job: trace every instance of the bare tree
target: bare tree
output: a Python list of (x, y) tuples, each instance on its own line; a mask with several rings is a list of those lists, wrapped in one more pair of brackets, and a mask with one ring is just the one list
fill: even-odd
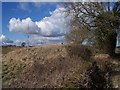
[[(114, 53), (116, 44), (117, 31), (120, 26), (120, 2), (116, 2), (112, 3), (108, 2), (84, 2), (86, 3), (80, 2), (74, 2), (70, 3), (66, 3), (65, 6), (66, 7), (69, 14), (72, 18), (71, 23), (71, 30), (66, 35), (66, 40), (69, 41), (69, 40), (75, 43), (81, 43), (86, 39), (88, 39), (88, 43), (90, 41), (94, 42), (94, 43), (99, 50), (105, 52), (103, 53), (108, 53), (112, 55)], [(111, 7), (111, 4), (113, 8), (109, 8)]]

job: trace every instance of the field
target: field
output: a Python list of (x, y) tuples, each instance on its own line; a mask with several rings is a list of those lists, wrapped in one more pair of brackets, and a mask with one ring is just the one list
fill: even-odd
[[(42, 46), (24, 47), (17, 47), (13, 46), (7, 47), (2, 47), (2, 66), (3, 71), (2, 73), (3, 87), (14, 87), (37, 88), (41, 88), (45, 87), (50, 88), (54, 87), (61, 88), (61, 87), (64, 88), (68, 87), (71, 88), (78, 87), (78, 82), (84, 78), (83, 74), (90, 65), (91, 67), (91, 63), (96, 60), (100, 67), (104, 67), (104, 64), (106, 61), (111, 63), (114, 71), (114, 73), (112, 77), (112, 82), (113, 80), (114, 87), (118, 87), (120, 84), (120, 79), (119, 81), (120, 73), (120, 59), (119, 57), (113, 58), (109, 57), (109, 56), (104, 54), (96, 55), (91, 54), (84, 46), (77, 46), (73, 47), (70, 45), (64, 45), (58, 44), (56, 45), (46, 45)], [(119, 56), (120, 49), (118, 48), (117, 47), (116, 51), (118, 54)]]

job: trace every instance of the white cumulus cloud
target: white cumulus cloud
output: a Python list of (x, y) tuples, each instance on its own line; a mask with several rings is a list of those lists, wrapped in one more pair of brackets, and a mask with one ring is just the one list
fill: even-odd
[(1, 35), (0, 38), (0, 44), (4, 44), (13, 43), (13, 41), (8, 38), (4, 35)]
[(46, 44), (48, 44), (53, 43), (51, 44), (55, 43), (59, 43), (64, 42), (64, 36), (52, 37), (44, 37), (37, 35), (32, 35), (29, 40), (29, 43), (33, 45)]
[(41, 30), (41, 34), (44, 36), (60, 36), (65, 34), (66, 32), (67, 30), (68, 32), (69, 26), (68, 28), (67, 22), (69, 21), (69, 17), (66, 16), (65, 8), (58, 8), (54, 11), (49, 13), (51, 13), (51, 16), (50, 17), (46, 17), (41, 20), (42, 21), (36, 22), (36, 23)]
[(19, 19), (13, 18), (11, 18), (9, 22), (9, 31), (12, 32), (16, 32), (26, 34), (37, 34), (38, 33), (40, 28), (31, 20), (32, 19), (28, 17), (28, 18), (21, 20), (18, 18)]
[[(34, 22), (29, 17), (25, 19), (20, 20), (18, 17), (18, 19), (14, 18), (11, 18), (9, 22), (9, 31), (12, 32), (27, 34), (32, 34), (32, 36), (35, 35), (34, 39), (31, 39), (31, 42), (34, 42), (36, 39), (36, 43), (38, 40), (38, 43), (44, 43), (48, 42), (46, 43), (50, 42), (48, 43), (55, 42), (63, 42), (64, 40), (64, 38), (63, 38), (65, 34), (69, 29), (69, 27), (68, 23), (70, 19), (70, 17), (67, 17), (66, 14), (66, 9), (62, 7), (58, 7), (52, 12), (50, 12), (51, 16), (43, 18), (42, 20)], [(29, 30), (28, 28), (29, 26)]]
[(69, 21), (69, 17), (66, 17), (65, 8), (57, 8), (55, 11), (51, 12), (51, 16), (50, 17), (46, 17), (41, 20), (37, 22), (38, 21), (34, 22), (31, 20), (32, 19), (28, 17), (28, 18), (20, 20), (18, 17), (18, 19), (14, 18), (11, 18), (9, 22), (9, 31), (11, 32), (15, 32), (27, 34), (38, 34), (44, 36), (60, 36), (66, 33), (67, 30), (69, 29), (67, 23)]

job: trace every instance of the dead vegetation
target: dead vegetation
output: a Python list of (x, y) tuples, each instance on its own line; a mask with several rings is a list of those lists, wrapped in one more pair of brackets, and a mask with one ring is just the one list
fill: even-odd
[[(63, 82), (73, 73), (78, 71), (81, 67), (82, 69), (82, 58), (72, 57), (68, 55), (66, 48), (62, 45), (48, 45), (50, 46), (45, 45), (47, 46), (43, 46), (29, 47), (25, 48), (17, 49), (5, 55), (3, 55), (3, 70), (4, 68), (3, 75), (3, 86), (16, 87), (60, 87), (62, 83)], [(16, 69), (19, 69), (17, 68), (22, 68), (19, 70), (20, 72), (19, 74)], [(11, 73), (12, 71), (12, 76), (8, 73)], [(10, 79), (6, 79), (6, 77), (8, 78)], [(14, 77), (14, 78), (11, 77), (15, 76)], [(7, 69), (9, 68), (10, 70)], [(6, 72), (7, 70), (7, 74)], [(17, 82), (16, 80), (17, 78)], [(13, 70), (14, 69), (16, 70)]]
[(51, 88), (55, 87), (60, 88), (72, 88), (79, 87), (79, 83), (81, 79), (82, 81), (84, 77), (84, 72), (86, 71), (89, 66), (91, 66), (91, 62), (93, 62), (93, 57), (95, 62), (96, 61), (97, 61), (99, 65), (99, 67), (105, 68), (104, 66), (104, 62), (109, 61), (111, 61), (112, 65), (114, 65), (114, 67), (118, 67), (120, 65), (116, 66), (118, 63), (118, 61), (114, 60), (115, 63), (113, 64), (112, 60), (109, 56), (105, 55), (99, 55), (94, 57), (90, 51), (88, 47), (76, 45), (75, 47), (71, 45), (45, 45), (43, 46), (38, 46), (30, 47), (18, 48), (6, 54), (3, 54), (3, 75), (2, 73), (3, 81), (3, 87), (12, 87), (23, 88), (21, 87), (28, 88), (44, 88), (42, 87)]

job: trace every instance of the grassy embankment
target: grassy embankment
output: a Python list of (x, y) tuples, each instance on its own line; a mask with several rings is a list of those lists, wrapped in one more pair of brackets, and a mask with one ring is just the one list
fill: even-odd
[[(68, 45), (46, 45), (44, 46), (24, 47), (23, 48), (19, 47), (6, 47), (8, 48), (3, 47), (3, 52), (2, 50), (3, 56), (3, 65), (2, 63), (3, 71), (3, 87), (32, 87), (36, 88), (45, 87), (78, 87), (79, 83), (79, 81), (83, 79), (84, 77), (84, 73), (89, 66), (90, 66), (92, 61), (97, 61), (99, 65), (104, 67), (104, 62), (109, 61), (111, 62), (113, 66), (112, 67), (113, 69), (117, 69), (119, 72), (120, 64), (120, 58), (114, 58), (114, 59), (106, 55), (99, 55), (95, 56), (89, 52), (89, 49), (87, 52), (87, 48), (83, 46), (80, 47), (76, 46), (75, 47)], [(119, 49), (116, 49), (117, 53), (119, 53)]]

